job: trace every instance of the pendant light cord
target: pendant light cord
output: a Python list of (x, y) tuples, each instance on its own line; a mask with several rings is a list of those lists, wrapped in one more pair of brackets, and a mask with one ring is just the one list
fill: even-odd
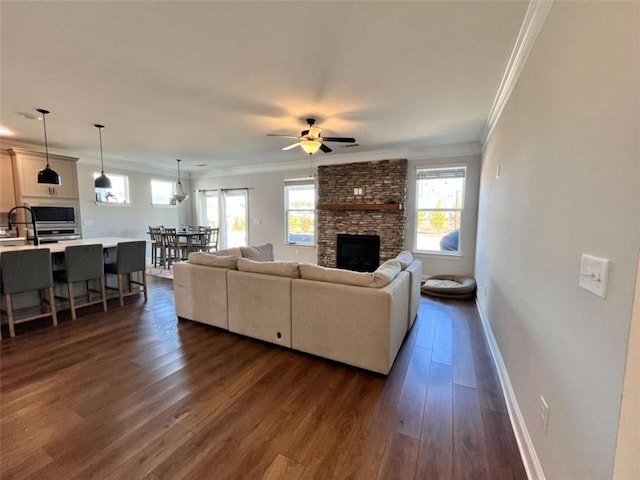
[(47, 168), (50, 168), (48, 152), (48, 142), (47, 138), (46, 119), (46, 114), (50, 112), (40, 109), (38, 110), (41, 114), (42, 112), (43, 125), (44, 129), (45, 149), (46, 160), (47, 164)]
[(185, 193), (184, 192), (181, 184), (180, 165), (181, 160), (179, 159), (177, 160), (178, 164), (178, 180), (177, 185), (179, 189), (178, 193), (181, 194)]
[(103, 156), (103, 149), (101, 131), (103, 127), (105, 126), (96, 124), (95, 126), (98, 128), (99, 132), (100, 147), (101, 159), (101, 174), (104, 175)]

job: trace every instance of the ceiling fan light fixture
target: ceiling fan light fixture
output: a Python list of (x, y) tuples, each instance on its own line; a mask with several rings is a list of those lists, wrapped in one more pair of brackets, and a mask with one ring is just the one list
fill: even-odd
[(49, 163), (48, 148), (48, 144), (46, 126), (46, 122), (45, 115), (51, 113), (44, 109), (37, 109), (38, 112), (42, 114), (43, 125), (44, 129), (45, 148), (46, 162), (46, 168), (38, 172), (37, 177), (37, 183), (40, 184), (57, 185), (61, 185), (61, 180), (60, 175), (51, 168)]
[(317, 152), (320, 148), (322, 144), (320, 141), (316, 140), (302, 140), (301, 139), (300, 144), (302, 148), (307, 154), (311, 155)]
[(112, 188), (112, 184), (110, 179), (104, 173), (103, 153), (101, 131), (103, 127), (104, 129), (104, 125), (94, 124), (95, 127), (98, 128), (99, 134), (100, 143), (101, 165), (101, 175), (95, 179), (94, 184), (94, 188), (102, 188), (107, 189)]

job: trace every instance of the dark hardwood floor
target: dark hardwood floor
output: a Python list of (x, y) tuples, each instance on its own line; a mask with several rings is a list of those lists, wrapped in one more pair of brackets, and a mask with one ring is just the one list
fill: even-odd
[(122, 309), (111, 299), (107, 314), (98, 307), (80, 310), (78, 320), (72, 322), (67, 311), (59, 315), (60, 326), (54, 329), (48, 320), (16, 326), (17, 337), (1, 340), (1, 375), (0, 470), (2, 479), (271, 479), (522, 479), (526, 477), (474, 303), (422, 299), (418, 320), (405, 340), (392, 371), (387, 378), (266, 344), (193, 322), (176, 322), (171, 280), (150, 278), (149, 302), (145, 305), (139, 297), (130, 297)]

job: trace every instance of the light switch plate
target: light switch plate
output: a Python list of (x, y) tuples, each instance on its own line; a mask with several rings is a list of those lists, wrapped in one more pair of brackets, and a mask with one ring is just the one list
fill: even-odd
[(606, 300), (609, 276), (610, 260), (585, 254), (583, 254), (581, 262), (580, 273), (579, 286), (584, 289)]

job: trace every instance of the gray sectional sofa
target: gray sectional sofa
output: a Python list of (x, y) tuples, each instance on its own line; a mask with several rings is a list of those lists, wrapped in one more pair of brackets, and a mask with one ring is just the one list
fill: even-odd
[(414, 260), (410, 252), (403, 252), (396, 259), (385, 262), (374, 273), (361, 273), (292, 262), (274, 261), (271, 245), (258, 247), (244, 247), (214, 253), (192, 253), (188, 261), (174, 264), (174, 290), (176, 313), (180, 319), (197, 321), (251, 337), (383, 374), (388, 374), (406, 334), (416, 318), (420, 301), (421, 263)]

